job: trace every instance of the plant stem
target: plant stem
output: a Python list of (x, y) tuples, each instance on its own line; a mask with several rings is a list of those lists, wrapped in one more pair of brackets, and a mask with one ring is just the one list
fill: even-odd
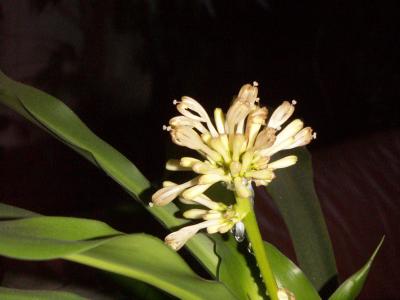
[(236, 199), (237, 203), (244, 211), (248, 211), (247, 215), (243, 220), (246, 230), (248, 239), (250, 242), (260, 271), (263, 279), (266, 286), (267, 291), (271, 300), (278, 300), (278, 288), (265, 250), (264, 243), (261, 236), (252, 203), (251, 204), (250, 199), (237, 197)]

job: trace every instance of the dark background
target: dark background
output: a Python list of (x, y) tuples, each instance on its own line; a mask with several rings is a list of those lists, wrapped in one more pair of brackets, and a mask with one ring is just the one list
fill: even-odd
[[(333, 242), (342, 279), (356, 271), (369, 256), (382, 235), (386, 233), (386, 241), (373, 269), (361, 299), (398, 299), (399, 232), (397, 222), (399, 217), (400, 147), (399, 71), (400, 33), (397, 21), (399, 14), (395, 2), (383, 1), (214, 1), (210, 0), (186, 1), (117, 1), (1, 0), (0, 5), (0, 68), (11, 77), (38, 87), (62, 99), (100, 136), (127, 156), (156, 185), (162, 176), (169, 138), (160, 128), (175, 114), (172, 100), (186, 94), (198, 99), (209, 111), (216, 106), (227, 108), (233, 96), (244, 82), (259, 81), (261, 103), (275, 108), (283, 100), (297, 99), (296, 116), (301, 117), (318, 132), (318, 138), (309, 148), (313, 155), (316, 184)], [(163, 229), (140, 210), (131, 207), (132, 200), (105, 176), (77, 155), (6, 109), (0, 107), (0, 201), (44, 213), (98, 218), (126, 231), (147, 231), (163, 236)], [(277, 222), (265, 221), (279, 233), (269, 239), (280, 245), (285, 253), (294, 258), (288, 236), (274, 207), (261, 192), (260, 210)], [(31, 264), (27, 265), (5, 260), (0, 262), (0, 275), (8, 285), (18, 287), (22, 274), (34, 273), (44, 265)], [(69, 286), (85, 281), (72, 266), (59, 262), (57, 266), (48, 263), (45, 277), (55, 273), (61, 277), (64, 285)], [(87, 284), (99, 288), (97, 280), (88, 280)], [(101, 280), (101, 290), (110, 293)], [(9, 273), (10, 266), (19, 271)]]

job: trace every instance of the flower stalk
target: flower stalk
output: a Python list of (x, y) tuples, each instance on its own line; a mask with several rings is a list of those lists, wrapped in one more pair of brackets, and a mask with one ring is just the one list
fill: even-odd
[(253, 206), (249, 198), (236, 197), (237, 204), (243, 209), (249, 212), (247, 214), (243, 221), (246, 229), (247, 237), (251, 245), (254, 255), (256, 259), (259, 270), (266, 286), (267, 291), (269, 296), (271, 300), (279, 300), (278, 295), (278, 287), (269, 262), (268, 258), (260, 232), (254, 211)]
[[(177, 251), (200, 230), (206, 230), (208, 234), (220, 233), (225, 234), (233, 229), (236, 238), (239, 242), (246, 231), (270, 298), (274, 300), (283, 299), (280, 295), (286, 295), (284, 290), (279, 290), (272, 272), (257, 223), (252, 203), (253, 191), (252, 186), (267, 186), (275, 177), (275, 170), (295, 165), (297, 157), (293, 155), (286, 156), (278, 160), (271, 158), (279, 151), (306, 145), (316, 136), (311, 127), (304, 127), (304, 122), (297, 118), (282, 128), (294, 112), (296, 101), (285, 101), (268, 117), (268, 108), (260, 106), (258, 95), (258, 82), (242, 86), (226, 114), (219, 108), (214, 109), (214, 120), (212, 120), (200, 103), (190, 97), (182, 96), (181, 101), (173, 100), (180, 115), (172, 118), (163, 128), (169, 132), (174, 143), (196, 151), (200, 157), (184, 157), (167, 161), (166, 168), (171, 171), (192, 171), (196, 174), (194, 178), (182, 184), (165, 181), (162, 188), (152, 195), (152, 205), (163, 206), (176, 199), (185, 204), (194, 205), (192, 209), (185, 211), (182, 215), (187, 219), (198, 220), (198, 223), (181, 228), (177, 231), (169, 234), (165, 239), (166, 244)], [(210, 199), (207, 195), (208, 189), (215, 184), (221, 184), (234, 193), (236, 198), (234, 203), (221, 199)]]

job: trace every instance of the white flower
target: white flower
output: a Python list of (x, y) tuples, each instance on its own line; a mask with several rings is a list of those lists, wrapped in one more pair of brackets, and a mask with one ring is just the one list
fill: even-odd
[[(276, 153), (283, 150), (306, 145), (316, 136), (310, 127), (305, 127), (302, 121), (298, 119), (294, 120), (281, 130), (282, 125), (292, 116), (295, 108), (296, 101), (289, 102), (285, 101), (274, 111), (267, 122), (268, 112), (267, 108), (259, 106), (258, 85), (255, 81), (252, 85), (244, 84), (226, 114), (219, 107), (214, 110), (214, 120), (211, 119), (203, 107), (195, 100), (186, 96), (182, 97), (181, 101), (173, 101), (181, 115), (172, 118), (164, 129), (170, 132), (172, 140), (175, 144), (195, 150), (202, 158), (183, 157), (179, 160), (169, 160), (166, 165), (167, 169), (173, 171), (194, 171), (198, 176), (183, 184), (165, 183), (163, 188), (156, 192), (152, 198), (154, 204), (160, 206), (167, 204), (176, 198), (187, 204), (199, 204), (205, 206), (208, 210), (197, 209), (186, 212), (184, 216), (188, 218), (201, 219), (206, 220), (196, 225), (186, 227), (168, 236), (166, 242), (175, 249), (179, 249), (184, 243), (200, 229), (207, 228), (207, 232), (226, 232), (245, 216), (239, 212), (240, 217), (231, 217), (232, 209), (228, 209), (221, 203), (214, 202), (204, 194), (210, 186), (218, 182), (225, 184), (228, 189), (233, 190), (238, 197), (247, 198), (252, 196), (251, 184), (262, 185), (268, 185), (275, 177), (275, 169), (288, 167), (296, 163), (297, 157), (292, 155), (271, 162), (271, 157)], [(214, 212), (226, 211), (220, 215)], [(211, 216), (219, 216), (213, 220)]]
[(195, 203), (203, 205), (211, 209), (199, 209), (197, 208), (188, 210), (184, 212), (183, 216), (188, 219), (202, 219), (205, 221), (194, 225), (190, 225), (182, 228), (177, 231), (170, 234), (165, 238), (165, 243), (173, 249), (177, 251), (191, 238), (201, 229), (206, 229), (209, 234), (218, 232), (222, 234), (228, 232), (234, 225), (245, 217), (246, 213), (238, 210), (235, 205), (231, 206), (227, 206), (222, 203), (218, 203), (213, 201), (206, 196), (202, 194), (193, 199)]
[[(295, 102), (284, 101), (272, 114), (267, 123), (268, 109), (259, 106), (258, 85), (255, 81), (254, 85), (244, 84), (225, 115), (219, 107), (214, 110), (214, 124), (205, 110), (196, 100), (185, 96), (179, 101), (173, 101), (181, 115), (171, 119), (168, 126), (163, 127), (170, 132), (173, 142), (197, 151), (203, 158), (203, 160), (185, 157), (180, 160), (171, 160), (167, 162), (167, 169), (174, 171), (184, 171), (191, 170), (200, 175), (196, 183), (173, 189), (174, 195), (170, 190), (165, 198), (169, 200), (173, 195), (177, 196), (183, 192), (188, 199), (206, 191), (211, 185), (217, 182), (223, 182), (239, 196), (246, 197), (251, 193), (247, 190), (252, 181), (259, 185), (267, 185), (275, 177), (274, 170), (290, 166), (296, 163), (297, 157), (293, 156), (273, 162), (270, 157), (281, 150), (290, 149), (308, 144), (316, 136), (310, 127), (305, 127), (302, 121), (298, 119), (294, 120), (281, 130), (281, 126), (293, 115)], [(167, 204), (169, 201), (154, 201), (159, 205)]]

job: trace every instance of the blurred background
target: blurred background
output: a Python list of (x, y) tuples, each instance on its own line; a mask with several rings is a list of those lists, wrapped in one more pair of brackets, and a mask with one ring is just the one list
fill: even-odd
[[(277, 106), (284, 100), (297, 99), (296, 114), (318, 132), (318, 138), (309, 148), (313, 156), (315, 183), (332, 240), (342, 281), (360, 268), (372, 252), (382, 235), (386, 234), (386, 241), (377, 258), (360, 299), (398, 299), (400, 256), (399, 208), (400, 180), (400, 74), (399, 70), (400, 32), (395, 1), (298, 1), (256, 0), (250, 1), (176, 0), (166, 1), (102, 0), (0, 0), (0, 68), (9, 76), (44, 90), (61, 99), (74, 110), (93, 131), (127, 156), (156, 186), (162, 177), (170, 137), (161, 129), (175, 113), (172, 100), (186, 94), (198, 100), (209, 110), (217, 105), (226, 109), (241, 85), (255, 80), (259, 82), (261, 102), (271, 107)], [(75, 153), (4, 107), (0, 107), (0, 201), (46, 214), (98, 218), (125, 232), (144, 231), (163, 236), (166, 232), (142, 210), (132, 204), (132, 200), (112, 181)], [(134, 294), (115, 292), (115, 281), (101, 275), (88, 278), (86, 268), (61, 261), (29, 264), (0, 258), (0, 278), (3, 286), (81, 290), (94, 299), (127, 299)], [(263, 191), (259, 191), (257, 204), (265, 236), (295, 261), (295, 256), (285, 227), (273, 203)]]

